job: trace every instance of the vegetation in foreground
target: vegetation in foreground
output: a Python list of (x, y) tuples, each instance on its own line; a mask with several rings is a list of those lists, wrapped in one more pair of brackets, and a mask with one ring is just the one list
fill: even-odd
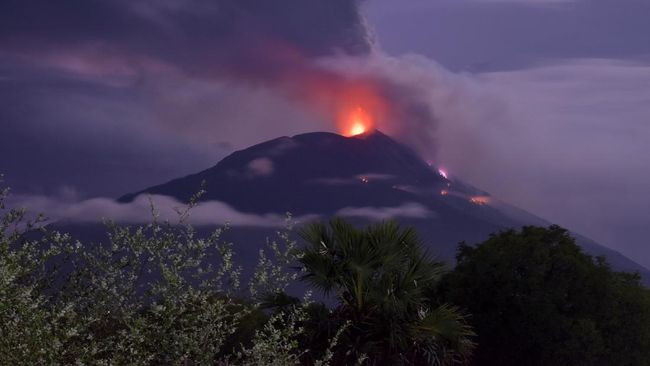
[[(241, 286), (242, 270), (234, 262), (233, 245), (221, 239), (223, 228), (201, 238), (186, 221), (189, 211), (179, 212), (179, 224), (156, 221), (140, 227), (107, 226), (108, 242), (101, 244), (75, 242), (70, 236), (42, 229), (42, 219), (29, 220), (24, 211), (4, 207), (9, 190), (0, 193), (0, 364), (66, 365), (71, 364), (104, 365), (462, 365), (650, 365), (650, 292), (640, 284), (638, 275), (613, 272), (601, 257), (594, 259), (582, 252), (565, 230), (555, 227), (501, 232), (474, 247), (460, 244), (457, 268), (451, 271), (427, 254), (413, 229), (402, 229), (394, 222), (380, 223), (361, 230), (342, 220), (306, 226), (298, 232), (306, 244), (300, 247), (292, 238), (290, 227), (261, 252), (258, 265), (247, 286)], [(285, 293), (289, 284), (300, 279), (330, 299), (327, 305), (305, 298), (293, 298)]]

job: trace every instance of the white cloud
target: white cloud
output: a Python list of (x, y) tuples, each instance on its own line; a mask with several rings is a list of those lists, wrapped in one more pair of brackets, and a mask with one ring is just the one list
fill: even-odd
[(405, 203), (400, 206), (392, 207), (347, 207), (340, 210), (335, 214), (339, 216), (352, 217), (362, 217), (375, 220), (382, 220), (401, 217), (406, 218), (427, 218), (434, 217), (435, 213), (429, 210), (421, 204), (410, 202), (412, 203)]
[(265, 157), (255, 159), (248, 163), (247, 168), (247, 172), (250, 177), (267, 176), (272, 174), (274, 170), (274, 165), (272, 160)]
[[(122, 223), (146, 223), (152, 220), (151, 204), (153, 204), (160, 220), (167, 220), (171, 222), (177, 222), (179, 218), (178, 209), (182, 210), (187, 206), (169, 196), (154, 195), (150, 196), (140, 195), (133, 201), (129, 203), (119, 203), (109, 198), (96, 198), (80, 201), (70, 201), (62, 198), (58, 199), (53, 197), (16, 195), (11, 197), (11, 207), (22, 207), (33, 213), (44, 213), (52, 221), (62, 220), (76, 222), (98, 222), (107, 219)], [(209, 201), (200, 203), (191, 209), (188, 221), (195, 225), (221, 225), (227, 222), (234, 226), (279, 227), (285, 225), (285, 216), (277, 214), (266, 214), (260, 215), (241, 212), (222, 202), (216, 201)], [(294, 218), (297, 222), (303, 222), (315, 219), (316, 215), (307, 215)]]

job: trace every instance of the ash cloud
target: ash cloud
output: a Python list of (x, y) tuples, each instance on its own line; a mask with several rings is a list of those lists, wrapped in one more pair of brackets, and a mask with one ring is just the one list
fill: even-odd
[(210, 166), (230, 151), (282, 134), (289, 134), (332, 128), (326, 119), (316, 115), (297, 98), (304, 75), (312, 74), (310, 60), (327, 55), (341, 54), (358, 55), (370, 53), (371, 40), (354, 0), (285, 0), (272, 2), (256, 0), (182, 0), (148, 1), (69, 0), (57, 2), (35, 0), (30, 2), (10, 1), (0, 3), (0, 116), (4, 129), (0, 142), (7, 153), (0, 154), (0, 169), (16, 189), (49, 194), (53, 187), (72, 185), (87, 195), (117, 195)]
[[(402, 78), (400, 69), (412, 63), (408, 60), (392, 60), (381, 54), (355, 0), (214, 0), (119, 1), (97, 0), (71, 0), (56, 2), (37, 0), (28, 2), (11, 1), (0, 4), (0, 117), (7, 125), (1, 142), (10, 153), (0, 155), (0, 169), (8, 174), (9, 183), (32, 192), (51, 193), (52, 188), (71, 184), (88, 196), (122, 194), (209, 166), (229, 152), (274, 137), (318, 130), (338, 130), (335, 122), (341, 108), (363, 103), (382, 110), (377, 116), (378, 127), (433, 157), (436, 119), (420, 80)], [(47, 168), (31, 169), (46, 162)]]

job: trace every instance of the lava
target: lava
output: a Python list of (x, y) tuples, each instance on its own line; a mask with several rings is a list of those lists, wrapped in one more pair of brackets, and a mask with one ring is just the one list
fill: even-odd
[(348, 137), (359, 135), (364, 133), (371, 129), (373, 125), (371, 116), (366, 110), (360, 107), (356, 107), (350, 112), (346, 118), (344, 135)]
[(469, 198), (469, 200), (470, 202), (477, 205), (486, 205), (490, 203), (490, 197), (488, 196), (473, 196)]
[(359, 123), (354, 123), (350, 129), (349, 134), (351, 136), (362, 134), (366, 131), (366, 127), (363, 124)]
[(448, 179), (448, 173), (443, 169), (442, 168), (438, 169), (438, 171), (439, 175), (443, 177), (444, 179)]

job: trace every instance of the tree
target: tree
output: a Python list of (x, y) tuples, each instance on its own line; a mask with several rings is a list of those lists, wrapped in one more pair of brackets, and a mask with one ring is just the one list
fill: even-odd
[(470, 339), (473, 334), (456, 308), (444, 304), (440, 305), (425, 295), (437, 285), (444, 272), (444, 264), (434, 260), (422, 250), (422, 244), (412, 228), (402, 230), (396, 222), (385, 222), (360, 230), (341, 219), (333, 219), (328, 226), (318, 223), (305, 227), (299, 234), (309, 243), (300, 257), (306, 271), (304, 279), (327, 295), (334, 294), (337, 305), (330, 318), (336, 325), (348, 324), (333, 363), (346, 364), (365, 355), (369, 365), (398, 364), (445, 364), (463, 363), (470, 355), (473, 345)]
[(471, 322), (478, 335), (478, 345), (474, 359), (476, 365), (650, 365), (650, 293), (641, 284), (639, 275), (613, 272), (603, 258), (593, 258), (583, 252), (566, 230), (555, 225), (548, 228), (525, 227), (520, 231), (509, 230), (498, 233), (474, 247), (463, 244), (459, 246), (457, 267), (443, 279), (443, 296), (446, 300), (467, 310), (472, 314)]

